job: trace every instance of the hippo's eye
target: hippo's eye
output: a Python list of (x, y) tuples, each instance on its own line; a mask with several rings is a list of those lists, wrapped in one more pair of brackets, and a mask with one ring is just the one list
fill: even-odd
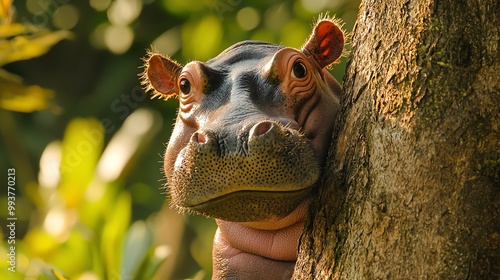
[(191, 87), (190, 82), (186, 79), (181, 79), (179, 83), (180, 91), (184, 94), (189, 94), (191, 89)]
[(305, 65), (301, 62), (296, 62), (293, 64), (292, 71), (292, 76), (296, 78), (301, 78), (305, 77), (305, 76), (307, 72)]

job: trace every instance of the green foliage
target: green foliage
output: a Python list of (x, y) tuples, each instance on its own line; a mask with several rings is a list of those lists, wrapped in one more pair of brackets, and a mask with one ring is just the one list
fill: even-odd
[(212, 15), (207, 15), (199, 20), (183, 25), (182, 32), (183, 44), (185, 47), (183, 48), (184, 56), (189, 56), (196, 57), (200, 60), (208, 60), (218, 51), (219, 45), (222, 38), (223, 29), (218, 18)]
[(13, 62), (22, 60), (31, 59), (42, 55), (48, 52), (52, 46), (60, 41), (71, 37), (71, 33), (64, 30), (52, 32), (41, 28), (19, 24), (10, 24), (6, 25), (0, 26), (0, 36), (5, 39), (0, 42), (0, 66)]
[[(59, 183), (55, 186), (38, 186), (38, 192), (44, 199), (38, 213), (41, 217), (24, 237), (16, 243), (18, 264), (17, 266), (18, 280), (28, 275), (50, 279), (61, 279), (65, 274), (73, 278), (92, 274), (98, 279), (112, 279), (125, 277), (131, 279), (149, 279), (168, 255), (154, 253), (159, 247), (154, 244), (152, 230), (149, 224), (143, 221), (136, 221), (131, 225), (131, 215), (132, 199), (129, 192), (123, 189), (124, 185), (119, 181), (107, 182), (98, 176), (97, 170), (102, 150), (104, 133), (100, 122), (92, 118), (79, 118), (70, 122), (65, 131), (63, 140), (60, 144), (61, 163)], [(3, 261), (0, 265), (0, 278), (5, 279), (12, 279), (12, 273), (7, 270), (9, 264)], [(8, 245), (4, 243), (1, 250), (6, 254)], [(24, 259), (32, 262), (20, 262)]]
[[(71, 33), (63, 30), (54, 32), (50, 32), (44, 29), (21, 24), (6, 24), (0, 26), (0, 59), (0, 67), (6, 64), (17, 61), (31, 59), (45, 54), (54, 45), (60, 41), (71, 37)], [(11, 74), (0, 68), (0, 109), (22, 112), (31, 112), (46, 109), (50, 107), (49, 101), (54, 95), (53, 91), (37, 86), (27, 86), (23, 84), (22, 79), (18, 76)]]
[(24, 85), (21, 78), (17, 76), (0, 69), (0, 108), (7, 110), (27, 113), (39, 110), (43, 110), (50, 107), (50, 99), (54, 97), (54, 92), (36, 85), (32, 86), (28, 86)]

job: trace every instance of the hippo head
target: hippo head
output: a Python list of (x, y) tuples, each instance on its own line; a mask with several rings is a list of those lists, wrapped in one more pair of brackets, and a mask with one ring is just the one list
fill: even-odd
[(334, 21), (320, 20), (315, 26), (311, 36), (300, 50), (257, 41), (246, 41), (235, 44), (207, 62), (193, 61), (184, 66), (160, 54), (150, 53), (145, 59), (143, 82), (147, 90), (152, 90), (154, 96), (165, 98), (176, 96), (181, 102), (173, 132), (164, 156), (164, 169), (167, 180), (172, 205), (181, 211), (195, 212), (206, 216), (235, 222), (256, 221), (287, 215), (310, 196), (311, 190), (321, 176), (339, 104), (340, 86), (325, 68), (341, 56), (344, 45), (344, 34)]

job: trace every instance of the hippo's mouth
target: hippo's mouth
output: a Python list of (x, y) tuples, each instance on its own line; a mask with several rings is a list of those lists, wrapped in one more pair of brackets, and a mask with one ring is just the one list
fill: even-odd
[[(171, 192), (172, 204), (182, 210), (193, 211), (211, 217), (232, 221), (248, 221), (257, 220), (272, 216), (285, 216), (307, 198), (314, 184), (318, 181), (320, 174), (320, 169), (318, 161), (308, 139), (301, 135), (297, 130), (272, 123), (264, 127), (258, 123), (250, 132), (245, 153), (233, 152), (221, 154), (221, 148), (215, 136), (208, 134), (195, 134), (192, 141), (180, 152), (176, 160), (172, 176), (169, 181), (172, 185)], [(258, 133), (263, 127), (265, 133)]]
[(284, 217), (294, 210), (297, 206), (307, 198), (313, 186), (294, 191), (265, 191), (243, 190), (233, 192), (225, 194), (219, 196), (197, 204), (188, 206), (177, 206), (188, 211), (193, 211), (209, 217), (238, 222), (258, 221), (273, 217)]

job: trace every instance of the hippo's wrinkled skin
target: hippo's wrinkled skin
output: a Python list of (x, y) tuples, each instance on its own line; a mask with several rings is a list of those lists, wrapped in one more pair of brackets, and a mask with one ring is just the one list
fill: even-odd
[(143, 82), (148, 90), (153, 90), (154, 95), (166, 98), (177, 96), (181, 103), (174, 130), (165, 154), (164, 167), (173, 206), (181, 211), (193, 212), (215, 218), (219, 227), (215, 236), (213, 253), (214, 279), (287, 279), (291, 277), (297, 255), (298, 240), (302, 230), (311, 190), (321, 176), (339, 104), (340, 85), (325, 69), (342, 55), (344, 43), (343, 32), (333, 20), (321, 19), (315, 26), (311, 36), (301, 50), (255, 41), (246, 41), (235, 44), (207, 62), (192, 61), (183, 67), (174, 61), (159, 54), (151, 53), (146, 57)]

